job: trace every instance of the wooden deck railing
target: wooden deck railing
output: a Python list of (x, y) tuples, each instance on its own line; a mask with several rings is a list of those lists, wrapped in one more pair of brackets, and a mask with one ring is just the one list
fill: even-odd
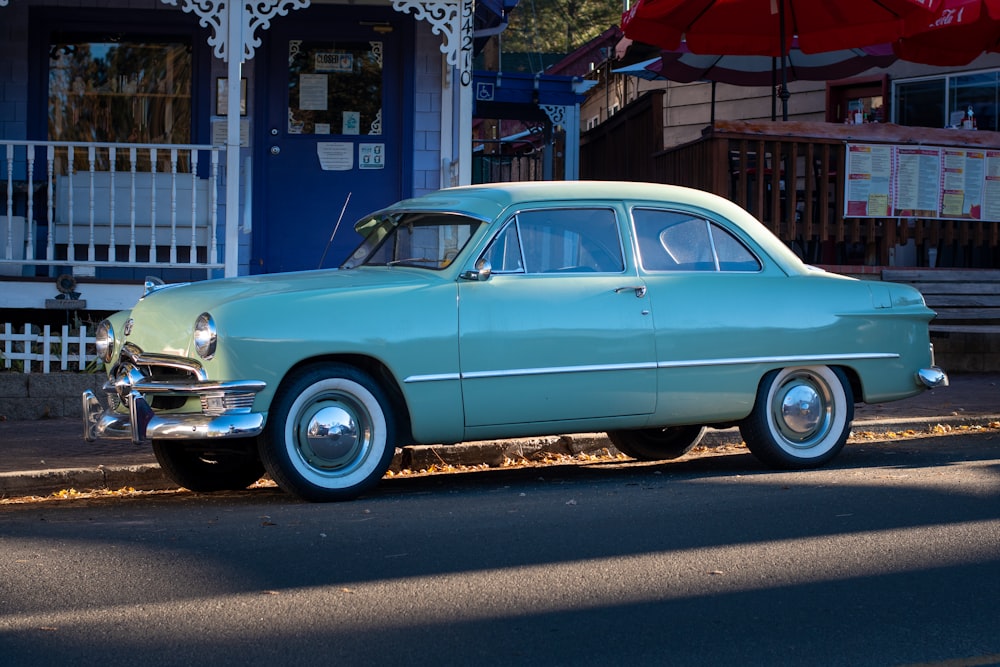
[(205, 145), (168, 145), (22, 141), (0, 141), (4, 162), (0, 172), (0, 275), (35, 275), (36, 267), (73, 267), (74, 273), (99, 272), (120, 269), (187, 269), (207, 272), (224, 266), (220, 258), (217, 229), (223, 225), (218, 214), (220, 200), (219, 169), (221, 147)]
[(862, 239), (862, 226), (846, 224), (843, 217), (843, 146), (837, 140), (748, 133), (719, 122), (700, 139), (689, 144), (661, 151), (654, 156), (656, 180), (706, 190), (727, 198), (745, 208), (810, 261), (832, 263), (835, 257), (822, 257), (824, 250), (823, 238), (841, 246), (847, 240), (858, 244)]
[(1000, 133), (909, 127), (888, 124), (850, 125), (810, 122), (764, 122), (718, 121), (706, 127), (699, 139), (683, 145), (662, 149), (663, 95), (646, 95), (616, 114), (612, 119), (584, 135), (581, 147), (581, 178), (664, 182), (698, 188), (726, 197), (749, 210), (809, 262), (824, 265), (1000, 268), (1000, 222), (911, 218), (844, 218), (846, 143), (972, 147), (1000, 149)]
[(822, 264), (887, 265), (908, 263), (894, 255), (912, 239), (915, 247), (913, 265), (991, 268), (1000, 266), (1000, 222), (903, 218), (844, 218), (845, 146), (847, 142), (955, 146), (1000, 147), (1000, 137), (997, 133), (913, 128), (890, 125), (847, 126), (825, 123), (716, 121), (697, 141), (657, 152), (653, 157), (655, 181), (696, 187), (726, 197), (747, 209), (810, 262)]

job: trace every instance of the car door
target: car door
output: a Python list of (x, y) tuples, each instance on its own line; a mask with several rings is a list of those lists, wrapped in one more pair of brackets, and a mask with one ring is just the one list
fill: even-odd
[(744, 416), (752, 407), (761, 371), (758, 365), (766, 356), (774, 358), (791, 352), (785, 332), (794, 330), (805, 302), (787, 298), (789, 278), (780, 272), (769, 272), (753, 250), (721, 222), (685, 211), (638, 208), (632, 210), (633, 226), (644, 279), (648, 288), (657, 341), (660, 402), (657, 412), (657, 421), (710, 422)]
[(634, 268), (626, 269), (618, 216), (612, 207), (523, 210), (511, 219), (484, 255), (494, 269), (488, 281), (464, 282), (459, 287), (460, 358), (466, 427), (475, 427), (651, 414), (656, 405), (656, 373), (654, 337), (647, 293)]

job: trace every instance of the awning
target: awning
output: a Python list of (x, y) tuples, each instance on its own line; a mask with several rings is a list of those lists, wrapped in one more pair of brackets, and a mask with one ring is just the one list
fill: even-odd
[(585, 92), (598, 83), (578, 77), (537, 74), (475, 71), (473, 75), (474, 97), (474, 116), (481, 118), (504, 118), (528, 120), (546, 120), (547, 116), (540, 106), (575, 106), (585, 101)]

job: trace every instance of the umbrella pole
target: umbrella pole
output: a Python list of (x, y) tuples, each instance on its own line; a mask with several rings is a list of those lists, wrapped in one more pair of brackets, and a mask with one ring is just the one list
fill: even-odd
[(711, 85), (711, 103), (710, 120), (713, 125), (715, 121), (716, 103), (716, 93), (717, 81), (712, 80)]
[(771, 81), (772, 85), (771, 106), (771, 120), (776, 122), (777, 112), (777, 106), (776, 108), (778, 94), (777, 73), (777, 58), (772, 57), (772, 73)]
[(786, 55), (785, 30), (785, 5), (784, 0), (780, 0), (779, 11), (779, 15), (781, 72), (782, 78), (780, 95), (782, 100), (782, 115), (783, 121), (788, 121), (788, 98), (791, 96), (787, 89)]

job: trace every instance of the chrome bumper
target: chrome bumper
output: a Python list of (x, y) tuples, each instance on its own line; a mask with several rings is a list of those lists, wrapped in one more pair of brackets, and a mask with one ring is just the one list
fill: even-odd
[(109, 383), (105, 385), (105, 390), (117, 391), (122, 404), (128, 407), (128, 413), (104, 408), (93, 391), (87, 390), (82, 395), (84, 438), (91, 443), (101, 437), (118, 438), (129, 438), (137, 444), (153, 439), (191, 440), (246, 437), (257, 436), (263, 429), (265, 416), (242, 408), (215, 413), (156, 413), (143, 396), (143, 392), (170, 395), (197, 395), (203, 399), (223, 396), (229, 393), (257, 393), (265, 387), (265, 383), (256, 381), (238, 381), (234, 382), (200, 382), (176, 384), (138, 382), (130, 387)]

